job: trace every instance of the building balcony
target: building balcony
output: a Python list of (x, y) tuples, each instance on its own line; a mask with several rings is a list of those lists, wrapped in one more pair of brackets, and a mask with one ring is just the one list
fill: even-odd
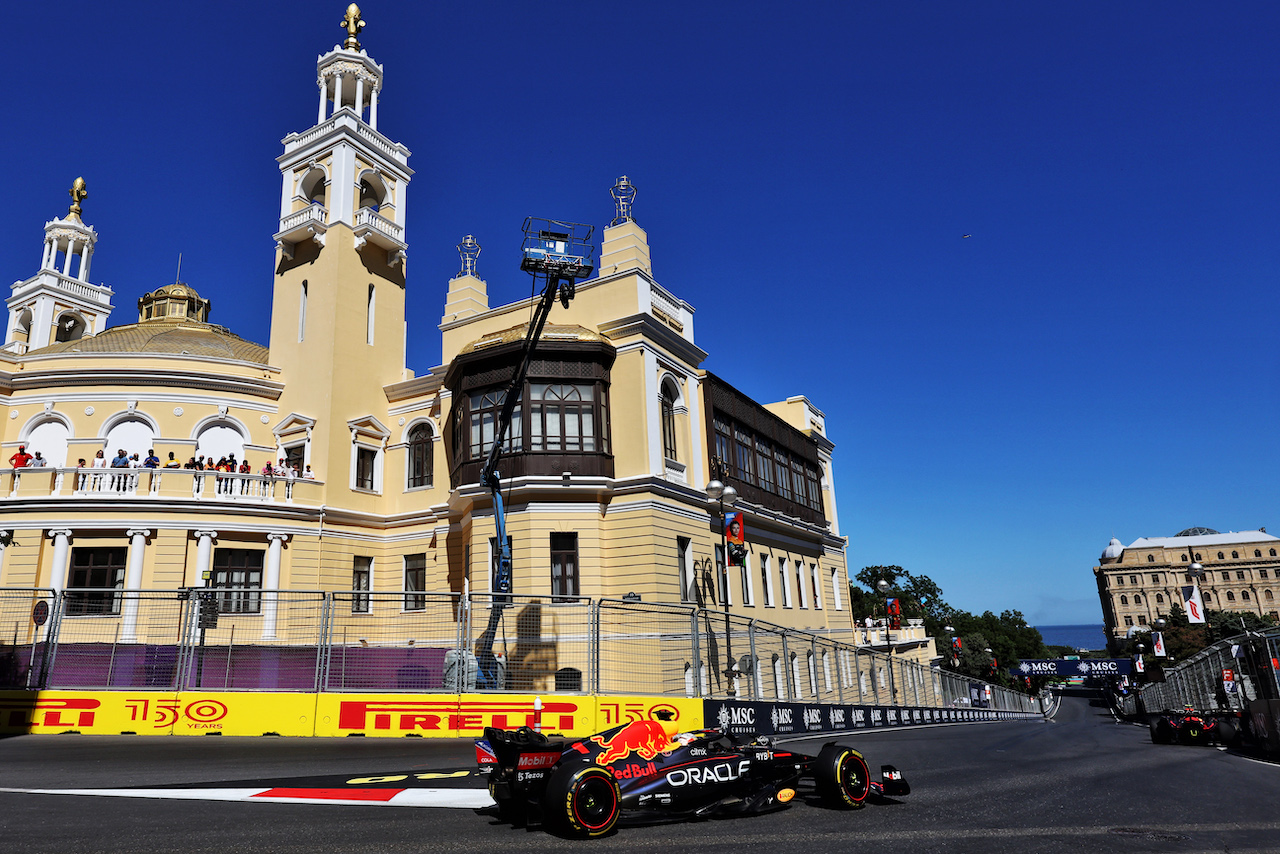
[(354, 222), (354, 231), (357, 249), (362, 248), (367, 242), (391, 252), (400, 252), (408, 248), (403, 239), (404, 228), (371, 208), (363, 207), (356, 211)]
[(172, 502), (185, 500), (233, 505), (319, 505), (323, 499), (323, 482), (307, 479), (174, 469), (43, 468), (0, 469), (0, 504), (46, 499), (97, 501), (139, 500), (162, 502)]
[(292, 257), (292, 247), (301, 242), (310, 239), (323, 247), (325, 233), (327, 229), (328, 215), (327, 209), (322, 204), (314, 203), (302, 209), (281, 217), (280, 230), (274, 238), (288, 257)]

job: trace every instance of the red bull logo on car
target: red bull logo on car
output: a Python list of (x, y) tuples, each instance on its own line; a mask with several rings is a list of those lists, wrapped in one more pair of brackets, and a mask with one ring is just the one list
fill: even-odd
[(608, 738), (601, 735), (594, 736), (589, 740), (605, 749), (596, 757), (596, 762), (601, 765), (606, 765), (627, 757), (633, 753), (646, 760), (652, 760), (660, 753), (669, 752), (675, 748), (661, 721), (645, 720), (632, 722)]

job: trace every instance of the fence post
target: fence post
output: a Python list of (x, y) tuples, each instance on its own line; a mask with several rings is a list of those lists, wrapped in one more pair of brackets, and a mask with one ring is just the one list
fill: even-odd
[(795, 697), (795, 693), (793, 684), (794, 676), (794, 667), (787, 642), (787, 634), (785, 631), (781, 633), (781, 641), (783, 653), (783, 658), (784, 682), (787, 689), (787, 701), (794, 701)]
[(857, 683), (859, 704), (865, 704), (865, 700), (860, 659), (860, 649), (855, 645), (853, 652), (853, 657), (855, 676)]
[(320, 627), (317, 642), (317, 658), (314, 693), (319, 693), (325, 690), (328, 684), (328, 675), (331, 652), (333, 616), (333, 592), (325, 592), (322, 599)]
[(750, 661), (751, 670), (750, 674), (751, 696), (753, 700), (759, 700), (759, 690), (761, 686), (758, 684), (759, 680), (759, 661), (756, 652), (755, 626), (756, 620), (752, 618), (748, 624), (748, 634)]
[(591, 669), (589, 683), (591, 692), (599, 694), (600, 687), (600, 622), (601, 616), (600, 612), (601, 604), (598, 600), (589, 600), (589, 609), (591, 629), (589, 639), (588, 661)]
[(65, 608), (65, 591), (54, 591), (54, 599), (51, 618), (45, 633), (45, 648), (41, 657), (41, 664), (37, 679), (36, 689), (45, 688), (52, 675), (58, 649), (61, 624)]
[(692, 643), (691, 651), (692, 657), (694, 696), (703, 697), (702, 684), (703, 668), (700, 649), (701, 645), (698, 618), (699, 609), (695, 606), (690, 609), (690, 635)]

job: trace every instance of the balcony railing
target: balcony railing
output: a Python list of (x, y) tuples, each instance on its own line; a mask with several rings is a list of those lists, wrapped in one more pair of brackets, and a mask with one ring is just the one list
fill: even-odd
[(319, 501), (321, 481), (308, 479), (175, 469), (67, 468), (38, 468), (0, 469), (0, 501), (34, 498), (97, 499), (135, 498), (161, 501), (181, 499), (231, 503), (292, 504), (296, 495), (302, 496), (314, 489), (314, 497)]

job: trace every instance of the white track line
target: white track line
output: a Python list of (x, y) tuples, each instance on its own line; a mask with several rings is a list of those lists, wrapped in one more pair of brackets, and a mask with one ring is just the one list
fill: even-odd
[(477, 789), (416, 788), (403, 790), (387, 800), (349, 799), (318, 797), (262, 797), (261, 793), (269, 791), (274, 787), (254, 788), (152, 789), (36, 789), (0, 788), (0, 792), (54, 795), (74, 795), (100, 797), (124, 797), (135, 798), (306, 804), (419, 807), (433, 807), (463, 809), (477, 809), (493, 806), (494, 802), (486, 791)]

